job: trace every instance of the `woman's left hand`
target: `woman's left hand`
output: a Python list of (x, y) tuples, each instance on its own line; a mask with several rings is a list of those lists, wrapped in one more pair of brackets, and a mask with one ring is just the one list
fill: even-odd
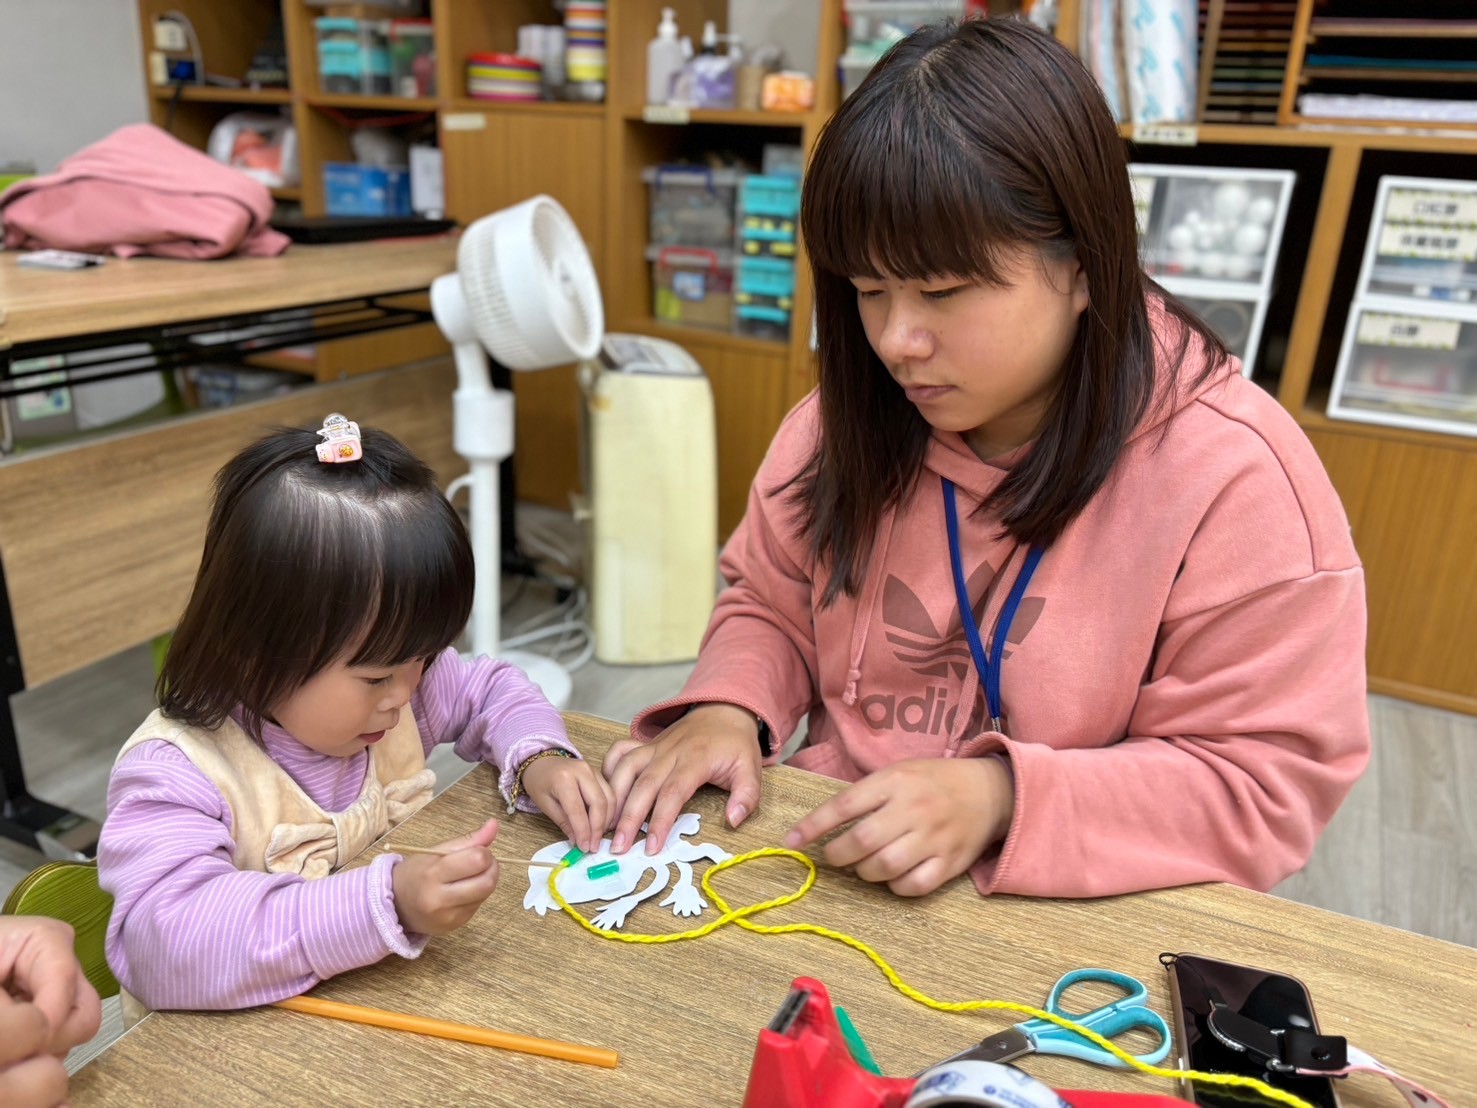
[(1014, 813), (1014, 788), (1010, 773), (1000, 759), (987, 757), (914, 759), (899, 762), (877, 771), (842, 791), (807, 815), (785, 836), (785, 846), (798, 850), (850, 822), (854, 825), (826, 845), (823, 853), (829, 865), (852, 868), (866, 881), (886, 883), (899, 896), (925, 895), (972, 866), (988, 848), (1004, 838)]
[(596, 851), (615, 814), (614, 793), (597, 767), (582, 759), (543, 756), (528, 766), (522, 777), (523, 789), (539, 810), (558, 825), (572, 844), (588, 854)]

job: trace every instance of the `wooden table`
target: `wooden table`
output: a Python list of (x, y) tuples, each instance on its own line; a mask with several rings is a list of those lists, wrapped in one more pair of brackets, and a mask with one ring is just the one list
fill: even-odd
[[(613, 1071), (389, 1032), (268, 1008), (228, 1014), (154, 1013), (72, 1080), (73, 1105), (238, 1104), (737, 1105), (742, 1097), (759, 1030), (772, 1018), (796, 976), (816, 976), (851, 1015), (886, 1073), (912, 1073), (1013, 1021), (1003, 1013), (940, 1014), (902, 997), (859, 953), (811, 935), (757, 936), (731, 926), (700, 940), (651, 947), (621, 944), (592, 937), (559, 913), (541, 918), (522, 909), (526, 871), (506, 870), (494, 896), (462, 931), (434, 940), (418, 961), (388, 960), (323, 984), (317, 996), (619, 1049), (621, 1065)], [(1203, 886), (1096, 901), (981, 899), (963, 879), (926, 899), (906, 900), (824, 866), (815, 890), (761, 922), (813, 921), (850, 932), (878, 948), (908, 982), (941, 999), (1000, 998), (1039, 1004), (1060, 973), (1083, 966), (1115, 967), (1147, 982), (1157, 1009), (1167, 1013), (1167, 979), (1157, 960), (1160, 951), (1188, 951), (1291, 972), (1311, 988), (1323, 1030), (1341, 1035), (1442, 1094), (1455, 1106), (1477, 1104), (1477, 951), (1226, 886)], [(831, 780), (783, 767), (766, 771), (763, 807), (737, 832), (722, 826), (722, 794), (706, 789), (690, 805), (704, 820), (699, 838), (737, 853), (778, 842), (792, 821), (839, 787)], [(466, 831), (500, 808), (491, 773), (480, 766), (395, 832), (398, 840), (429, 845)], [(1170, 1092), (1168, 1083), (1061, 1059), (1027, 1057), (1022, 1068), (1059, 1087)], [(714, 882), (735, 907), (796, 888), (803, 873), (793, 862), (766, 859), (722, 875)], [(543, 818), (520, 815), (503, 824), (497, 847), (504, 856), (524, 857), (558, 836)], [(570, 736), (593, 759), (626, 730), (620, 725), (571, 716)], [(1387, 1083), (1362, 1077), (1339, 1086), (1345, 1108), (1401, 1103)], [(627, 921), (632, 931), (680, 930), (666, 910), (646, 904)]]
[[(98, 267), (70, 272), (19, 267), (17, 252), (0, 252), (0, 399), (58, 387), (54, 376), (35, 377), (40, 358), (74, 384), (242, 358), (288, 347), (424, 324), (430, 319), (423, 295), (435, 278), (456, 268), (456, 236), (443, 236), (325, 246), (294, 246), (278, 257), (184, 261), (146, 257), (110, 259)], [(0, 834), (55, 857), (92, 857), (99, 832), (96, 823), (29, 794), (9, 703), (10, 697), (39, 682), (37, 661), (22, 658), (25, 613), (13, 612), (4, 563), (10, 561), (15, 535), (7, 534), (0, 554)], [(38, 668), (49, 676), (95, 659), (99, 650), (48, 659)], [(129, 477), (126, 445), (111, 463), (97, 466), (100, 473)], [(69, 504), (72, 485), (38, 489), (48, 500)], [(74, 591), (78, 580), (56, 577), (48, 589)], [(142, 616), (155, 622), (175, 617), (178, 607)], [(207, 449), (211, 472), (224, 460)], [(115, 568), (104, 560), (93, 562), (111, 574)], [(38, 597), (16, 597), (17, 609)], [(139, 357), (139, 344), (146, 344), (152, 356)], [(67, 359), (87, 351), (85, 362)], [(115, 348), (122, 352), (106, 356), (96, 353)], [(115, 503), (129, 503), (126, 489)], [(119, 583), (113, 595), (128, 591)]]
[(435, 277), (456, 269), (456, 237), (434, 237), (320, 246), (294, 245), (278, 257), (235, 257), (201, 262), (144, 257), (108, 259), (103, 265), (80, 271), (51, 271), (19, 267), (19, 252), (0, 252), (0, 348), (71, 338), (92, 338), (159, 326), (426, 290)]

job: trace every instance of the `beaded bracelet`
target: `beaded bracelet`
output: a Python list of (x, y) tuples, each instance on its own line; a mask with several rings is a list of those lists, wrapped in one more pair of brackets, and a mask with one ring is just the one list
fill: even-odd
[(516, 810), (516, 802), (523, 793), (523, 777), (528, 767), (541, 758), (553, 756), (566, 757), (574, 757), (569, 752), (561, 748), (550, 748), (539, 752), (524, 760), (518, 768), (514, 783), (509, 795), (507, 813), (511, 816)]

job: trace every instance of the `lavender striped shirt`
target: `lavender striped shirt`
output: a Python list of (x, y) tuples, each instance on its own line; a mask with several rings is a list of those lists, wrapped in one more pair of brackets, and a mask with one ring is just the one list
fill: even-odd
[[(109, 783), (108, 812), (98, 848), (100, 884), (116, 898), (107, 935), (107, 960), (121, 984), (150, 1009), (227, 1009), (255, 1006), (302, 993), (325, 978), (378, 961), (390, 953), (413, 959), (423, 949), (428, 938), (403, 932), (393, 902), (391, 875), (399, 855), (380, 856), (371, 865), (310, 882), (294, 875), (237, 870), (230, 811), (219, 791), (177, 748), (161, 740), (138, 745), (116, 764)], [(410, 702), (426, 751), (451, 741), (461, 759), (498, 766), (505, 798), (514, 776), (507, 771), (540, 750), (555, 746), (573, 751), (558, 713), (517, 668), (484, 657), (465, 663), (450, 649), (430, 665)], [(269, 755), (326, 811), (340, 812), (358, 800), (369, 766), (367, 751), (345, 759), (314, 753), (280, 728), (267, 724), (262, 736)], [(519, 808), (535, 810), (524, 797)]]

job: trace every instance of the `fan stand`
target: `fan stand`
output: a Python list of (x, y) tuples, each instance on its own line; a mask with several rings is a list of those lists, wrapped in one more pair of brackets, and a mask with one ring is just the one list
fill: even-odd
[(500, 658), (522, 670), (556, 709), (568, 707), (572, 693), (572, 677), (560, 664), (542, 655), (518, 651), (499, 652), (502, 559), (499, 504), (502, 462), (513, 454), (514, 404), (512, 392), (491, 387), (487, 357), (475, 333), (455, 274), (435, 279), (431, 292), (435, 318), (448, 339), (452, 341), (459, 382), (453, 396), (454, 420), (454, 448), (469, 464), (470, 535), (476, 576), (471, 623), (471, 654)]

